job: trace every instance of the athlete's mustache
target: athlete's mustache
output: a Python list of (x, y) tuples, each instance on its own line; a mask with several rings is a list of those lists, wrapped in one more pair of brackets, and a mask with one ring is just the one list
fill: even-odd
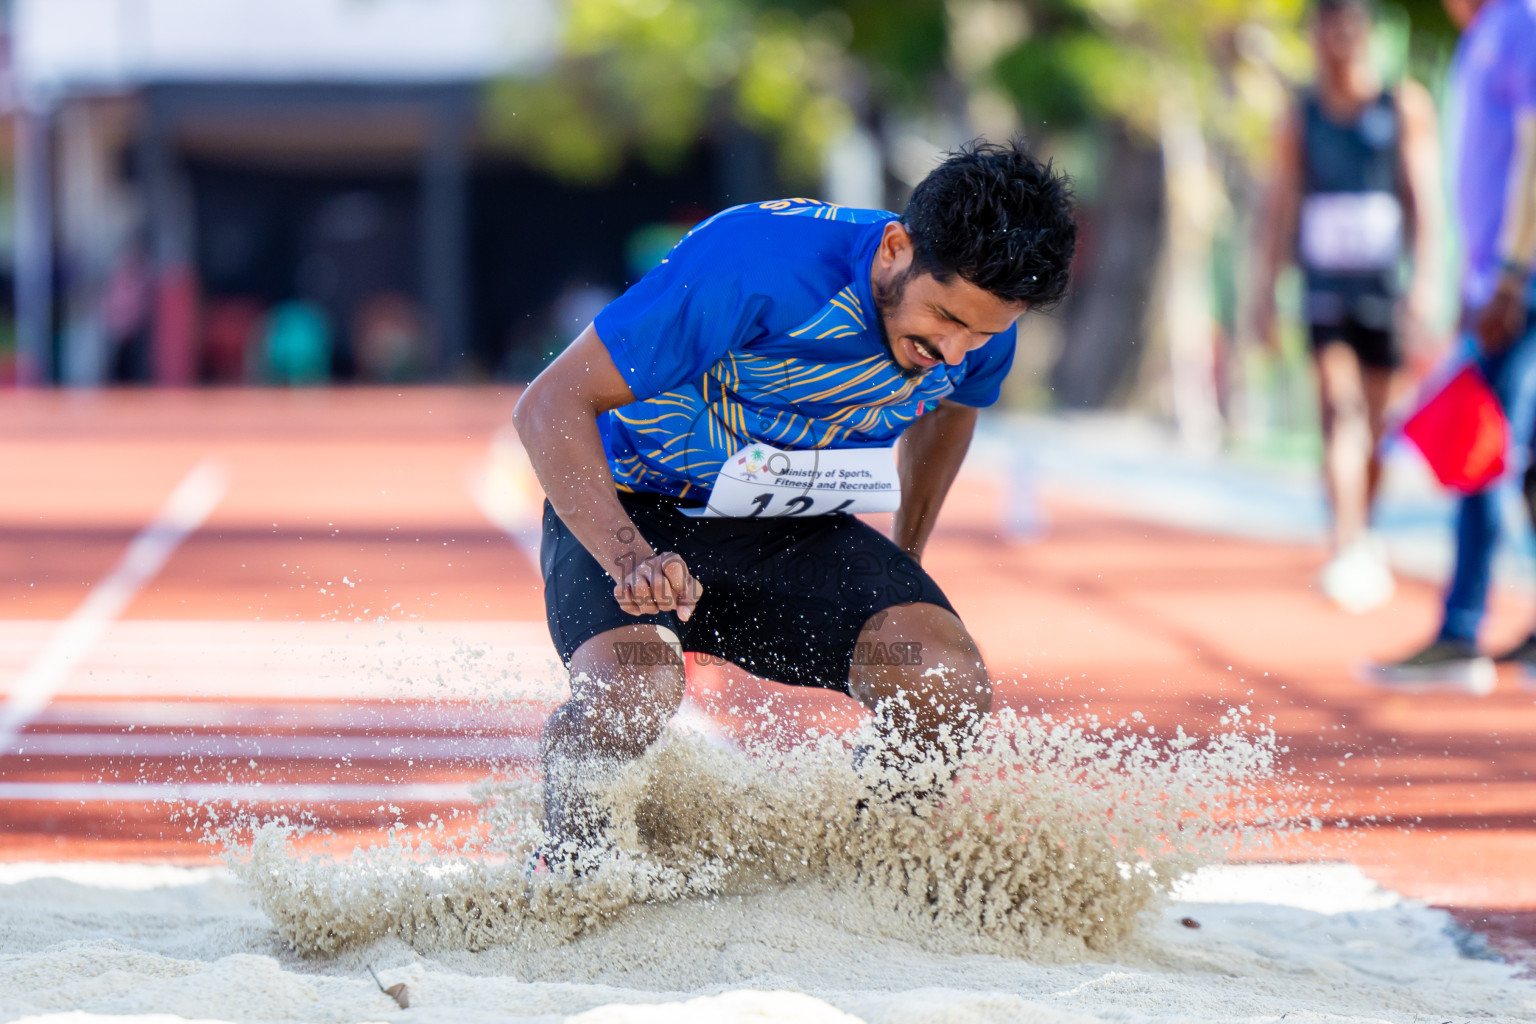
[(910, 269), (888, 283), (875, 282), (874, 294), (879, 332), (883, 344), (888, 354), (902, 376), (912, 378), (922, 375), (926, 371), (920, 367), (906, 367), (896, 358), (886, 321), (900, 305), (909, 279), (913, 276)]

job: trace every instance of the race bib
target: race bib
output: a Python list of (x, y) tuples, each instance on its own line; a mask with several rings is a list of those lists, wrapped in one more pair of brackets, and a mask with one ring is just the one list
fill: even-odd
[(1403, 214), (1399, 199), (1388, 191), (1352, 193), (1322, 193), (1306, 196), (1301, 211), (1299, 230), (1299, 253), (1304, 266), (1326, 272), (1362, 272), (1386, 270), (1396, 266), (1402, 254)]
[(834, 449), (783, 451), (764, 444), (750, 444), (726, 460), (719, 473), (705, 508), (684, 510), (687, 515), (699, 517), (766, 518), (789, 516), (813, 516), (840, 512), (854, 514), (896, 511), (902, 497), (892, 448)]

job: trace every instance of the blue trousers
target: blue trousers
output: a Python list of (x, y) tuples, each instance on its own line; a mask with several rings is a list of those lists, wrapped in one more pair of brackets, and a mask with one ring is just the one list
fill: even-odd
[[(1456, 518), (1456, 558), (1453, 576), (1445, 597), (1444, 616), (1439, 638), (1475, 642), (1486, 608), (1494, 552), (1500, 531), (1498, 483), (1460, 500)], [(1471, 333), (1460, 339), (1460, 344), (1469, 349), (1503, 406), (1510, 423), (1515, 463), (1520, 466), (1531, 457), (1533, 415), (1536, 411), (1536, 323), (1529, 322), (1523, 336), (1496, 356), (1483, 353)]]

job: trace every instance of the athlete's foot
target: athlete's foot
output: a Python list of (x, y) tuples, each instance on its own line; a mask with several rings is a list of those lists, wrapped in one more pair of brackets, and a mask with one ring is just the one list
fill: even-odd
[(592, 849), (581, 850), (568, 843), (542, 843), (530, 850), (524, 861), (524, 878), (530, 882), (537, 878), (547, 880), (557, 876), (576, 877), (583, 875), (591, 860)]
[(528, 853), (524, 865), (524, 878), (530, 881), (539, 876), (547, 876), (553, 873), (550, 857), (545, 847), (537, 846)]
[(1408, 693), (1422, 693), (1448, 691), (1484, 696), (1492, 692), (1496, 683), (1496, 669), (1492, 659), (1477, 652), (1474, 644), (1461, 640), (1437, 639), (1425, 648), (1399, 661), (1369, 665), (1362, 673), (1362, 681), (1392, 691)]
[(1368, 535), (1342, 548), (1323, 569), (1319, 581), (1321, 591), (1340, 608), (1350, 613), (1361, 614), (1381, 606), (1391, 598), (1395, 590), (1395, 582), (1385, 556), (1385, 550), (1378, 538)]

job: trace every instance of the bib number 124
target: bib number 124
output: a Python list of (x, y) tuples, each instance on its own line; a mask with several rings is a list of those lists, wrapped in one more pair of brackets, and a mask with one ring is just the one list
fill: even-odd
[(896, 511), (901, 498), (893, 448), (833, 449), (784, 451), (762, 444), (751, 444), (727, 459), (719, 472), (706, 508), (687, 511), (689, 515), (702, 517), (763, 518), (816, 516), (839, 513), (856, 514)]
[[(834, 507), (817, 508), (817, 499), (803, 494), (791, 496), (769, 492), (765, 492), (750, 499), (753, 507), (747, 518), (755, 518), (766, 516), (792, 516), (809, 514), (818, 515), (848, 511), (855, 503), (854, 498), (846, 498)], [(775, 505), (775, 498), (780, 499), (779, 506)]]

